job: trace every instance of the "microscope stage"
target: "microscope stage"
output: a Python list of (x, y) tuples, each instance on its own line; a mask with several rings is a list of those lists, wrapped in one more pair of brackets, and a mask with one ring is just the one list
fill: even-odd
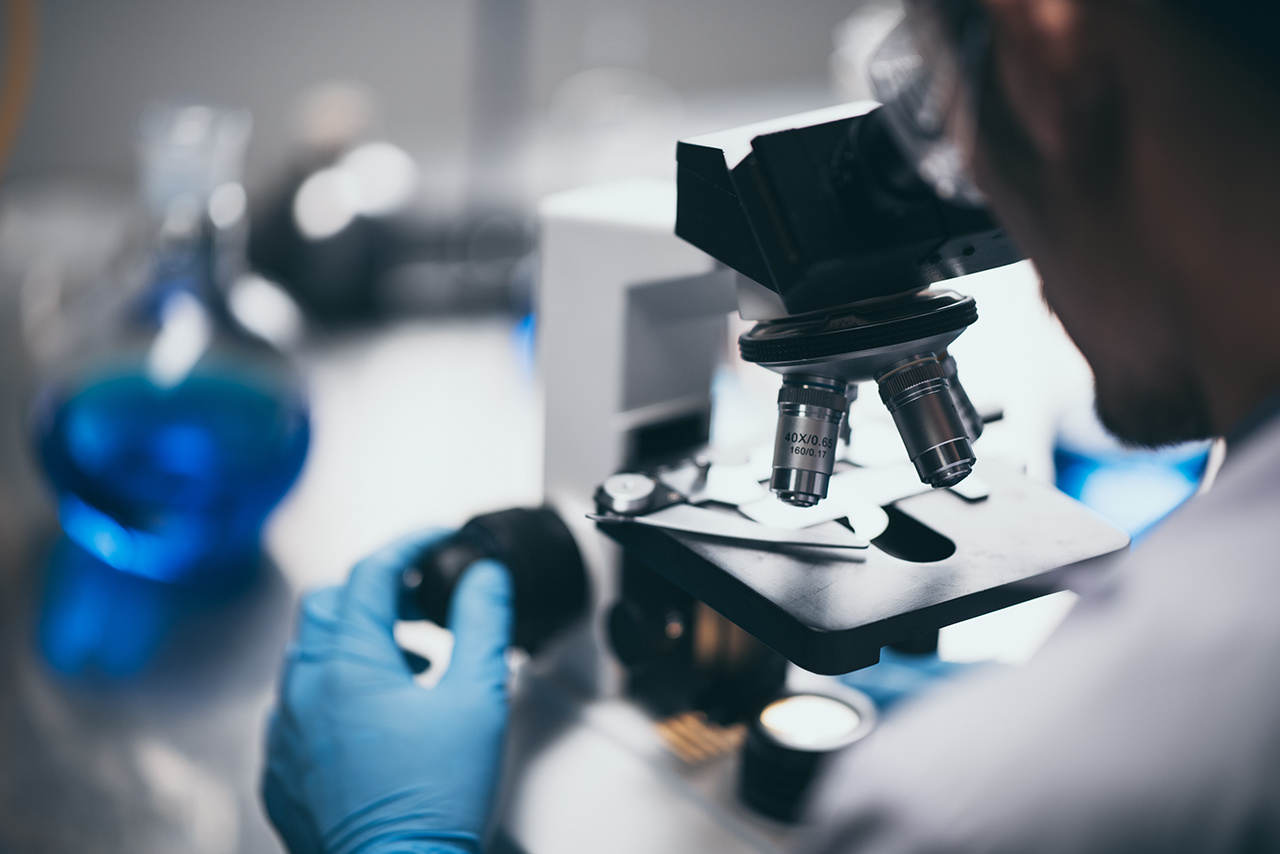
[(600, 521), (598, 526), (630, 555), (717, 611), (802, 668), (820, 674), (842, 674), (877, 663), (881, 646), (913, 639), (940, 628), (1067, 587), (1067, 568), (1127, 548), (1129, 537), (1049, 485), (988, 460), (982, 467), (981, 476), (990, 486), (989, 496), (975, 502), (944, 488), (900, 500), (885, 508), (890, 514), (890, 527), (866, 549), (852, 555), (825, 548), (759, 546), (634, 524)]

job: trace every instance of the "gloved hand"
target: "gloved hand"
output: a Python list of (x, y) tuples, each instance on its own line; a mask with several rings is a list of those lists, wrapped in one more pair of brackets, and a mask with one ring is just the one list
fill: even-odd
[(280, 687), (280, 705), (270, 724), (263, 796), (268, 815), (293, 854), (352, 854), (356, 852), (478, 852), (498, 777), (507, 712), (505, 651), (511, 636), (512, 596), (509, 572), (495, 561), (479, 561), (466, 571), (455, 591), (448, 619), (456, 641), (447, 674), (433, 690), (418, 687), (393, 635), (401, 573), (441, 535), (403, 540), (356, 565), (346, 586), (313, 592), (303, 602), (296, 643), (291, 649)]

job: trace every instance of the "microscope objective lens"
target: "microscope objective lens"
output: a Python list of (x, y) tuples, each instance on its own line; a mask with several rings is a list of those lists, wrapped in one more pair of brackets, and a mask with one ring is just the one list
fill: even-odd
[(846, 383), (840, 380), (805, 376), (785, 376), (778, 397), (778, 423), (770, 488), (786, 503), (803, 507), (813, 506), (825, 497), (835, 461), (841, 423), (847, 410)]
[(968, 476), (976, 459), (972, 447), (970, 430), (957, 407), (957, 400), (969, 401), (962, 389), (954, 395), (948, 373), (954, 377), (954, 363), (945, 368), (934, 353), (926, 353), (896, 363), (877, 375), (880, 395), (893, 418), (921, 481), (937, 488), (953, 486)]

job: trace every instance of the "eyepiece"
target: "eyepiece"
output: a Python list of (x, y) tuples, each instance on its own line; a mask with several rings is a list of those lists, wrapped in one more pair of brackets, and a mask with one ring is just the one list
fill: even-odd
[(876, 376), (881, 397), (892, 416), (921, 481), (937, 488), (951, 486), (963, 480), (971, 471), (975, 460), (969, 430), (959, 412), (947, 376), (947, 370), (933, 353), (926, 353), (898, 362)]
[(812, 506), (825, 497), (834, 465), (841, 422), (847, 410), (846, 383), (840, 380), (802, 376), (785, 376), (778, 397), (779, 415), (770, 488), (786, 503), (804, 507)]

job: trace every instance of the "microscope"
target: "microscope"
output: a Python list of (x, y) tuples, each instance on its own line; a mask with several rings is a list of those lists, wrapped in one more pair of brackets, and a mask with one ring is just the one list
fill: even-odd
[[(503, 828), (529, 854), (546, 850), (789, 851), (796, 843), (776, 788), (809, 772), (814, 751), (763, 736), (769, 714), (832, 721), (829, 710), (778, 709), (778, 700), (803, 691), (840, 700), (852, 712), (832, 730), (842, 744), (865, 735), (876, 713), (830, 678), (877, 663), (882, 648), (929, 649), (942, 627), (1064, 588), (1092, 560), (1127, 547), (1128, 537), (1049, 485), (974, 451), (987, 419), (967, 398), (948, 348), (979, 316), (973, 299), (937, 285), (1021, 259), (1005, 233), (979, 208), (940, 198), (903, 161), (873, 102), (845, 105), (679, 142), (677, 182), (635, 181), (564, 192), (542, 203), (538, 354), (545, 404), (545, 497), (563, 522), (590, 581), (555, 598), (536, 579), (516, 580), (517, 636), (523, 596), (561, 610), (563, 631), (523, 675), (516, 699)], [(737, 340), (740, 358), (780, 376), (773, 450), (749, 454), (710, 443), (716, 370), (728, 353), (729, 314), (756, 323)], [(902, 442), (895, 462), (872, 462), (859, 453), (858, 391), (873, 382)], [(583, 602), (591, 619), (571, 620)]]
[(929, 288), (932, 284), (1020, 261), (1016, 247), (982, 210), (941, 199), (916, 174), (899, 153), (881, 108), (861, 115), (766, 133), (743, 128), (679, 143), (677, 234), (737, 272), (739, 314), (760, 323), (738, 341), (742, 358), (781, 374), (778, 433), (770, 487), (784, 503), (811, 507), (827, 495), (840, 429), (859, 384), (875, 380), (922, 482), (938, 488), (956, 485), (970, 473), (982, 421), (963, 390), (947, 346), (978, 318), (973, 299)]
[[(865, 102), (695, 138), (679, 143), (674, 233), (712, 258), (702, 279), (668, 285), (674, 306), (705, 303), (694, 291), (717, 279), (743, 318), (758, 322), (737, 341), (741, 358), (781, 375), (775, 445), (768, 469), (756, 472), (775, 499), (738, 501), (708, 492), (707, 452), (693, 447), (645, 454), (643, 436), (671, 430), (672, 420), (638, 426), (641, 438), (616, 460), (628, 477), (601, 479), (594, 519), (624, 550), (623, 579), (647, 571), (687, 594), (792, 663), (815, 673), (840, 674), (874, 664), (885, 645), (927, 643), (939, 628), (1055, 589), (1066, 568), (1125, 547), (1128, 538), (1049, 486), (992, 461), (971, 477), (984, 421), (965, 393), (948, 346), (978, 318), (975, 301), (935, 284), (1019, 261), (1018, 249), (982, 209), (940, 198), (916, 176), (898, 152), (876, 105)], [(874, 383), (898, 430), (906, 458), (901, 465), (870, 469), (849, 461), (860, 439), (849, 423), (859, 386)], [(610, 621), (616, 647), (634, 647), (627, 636), (651, 637), (660, 607), (624, 590), (622, 616)]]

